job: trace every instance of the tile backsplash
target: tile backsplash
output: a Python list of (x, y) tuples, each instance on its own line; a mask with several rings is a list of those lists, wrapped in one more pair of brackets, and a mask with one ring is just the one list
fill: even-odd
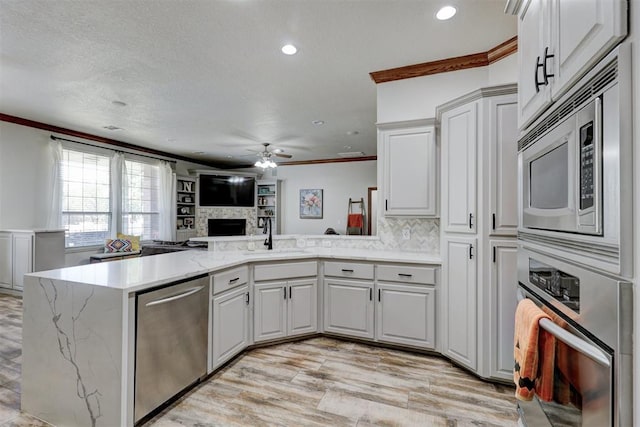
[[(377, 223), (378, 231), (378, 235), (385, 249), (390, 250), (413, 251), (425, 252), (432, 255), (438, 255), (440, 252), (440, 240), (439, 219), (410, 218), (398, 217), (380, 217)], [(403, 232), (407, 228), (409, 232), (409, 239), (404, 239)]]

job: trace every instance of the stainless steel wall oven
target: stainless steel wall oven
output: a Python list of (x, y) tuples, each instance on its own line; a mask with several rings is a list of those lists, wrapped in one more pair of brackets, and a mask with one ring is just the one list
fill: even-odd
[(529, 427), (536, 426), (627, 426), (632, 424), (632, 284), (550, 256), (531, 248), (521, 241), (518, 251), (518, 264), (519, 298), (529, 298), (549, 314), (553, 320), (543, 319), (539, 325), (557, 339), (554, 354), (539, 354), (539, 358), (554, 357), (554, 397), (552, 402), (544, 402), (536, 397), (530, 402), (519, 402), (518, 407), (523, 423)]

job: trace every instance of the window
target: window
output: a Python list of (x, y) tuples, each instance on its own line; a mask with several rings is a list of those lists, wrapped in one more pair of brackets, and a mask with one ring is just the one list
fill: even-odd
[(62, 224), (66, 231), (66, 247), (73, 247), (97, 245), (103, 244), (110, 234), (111, 211), (110, 196), (110, 160), (108, 156), (64, 149), (62, 156), (61, 174), (62, 184)]
[(123, 170), (122, 215), (122, 229), (125, 234), (142, 236), (141, 240), (159, 239), (159, 175), (158, 166), (140, 162), (125, 160), (125, 166)]

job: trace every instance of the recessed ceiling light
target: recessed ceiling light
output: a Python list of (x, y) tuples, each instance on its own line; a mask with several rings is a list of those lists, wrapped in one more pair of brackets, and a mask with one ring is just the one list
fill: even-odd
[(112, 131), (117, 131), (122, 130), (122, 128), (112, 125), (107, 125), (102, 128)]
[(343, 148), (347, 150), (349, 150), (353, 147), (349, 145), (345, 145)]
[(451, 6), (445, 6), (441, 8), (440, 8), (436, 14), (436, 18), (439, 20), (447, 20), (451, 18), (456, 14), (457, 10), (455, 7)]
[(230, 159), (234, 157), (232, 155), (228, 155), (227, 154), (226, 158)]
[(123, 107), (127, 105), (125, 102), (117, 100), (112, 101), (112, 104), (118, 106)]
[(283, 46), (282, 45), (281, 52), (287, 55), (293, 55), (297, 53), (297, 49), (294, 45), (290, 44), (287, 44)]
[(358, 135), (359, 133), (360, 132), (355, 130), (353, 131), (349, 131), (348, 130), (347, 135), (352, 136)]
[(318, 125), (322, 125), (326, 123), (322, 120), (315, 120), (311, 122), (313, 123), (311, 124)]

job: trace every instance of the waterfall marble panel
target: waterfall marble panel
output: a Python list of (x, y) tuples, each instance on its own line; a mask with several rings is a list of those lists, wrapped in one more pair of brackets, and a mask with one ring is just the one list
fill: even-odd
[(123, 370), (123, 333), (127, 328), (123, 327), (122, 292), (117, 290), (49, 279), (25, 276), (24, 292), (22, 382), (22, 410), (55, 425), (74, 426), (110, 426), (123, 425), (123, 384), (126, 380)]

